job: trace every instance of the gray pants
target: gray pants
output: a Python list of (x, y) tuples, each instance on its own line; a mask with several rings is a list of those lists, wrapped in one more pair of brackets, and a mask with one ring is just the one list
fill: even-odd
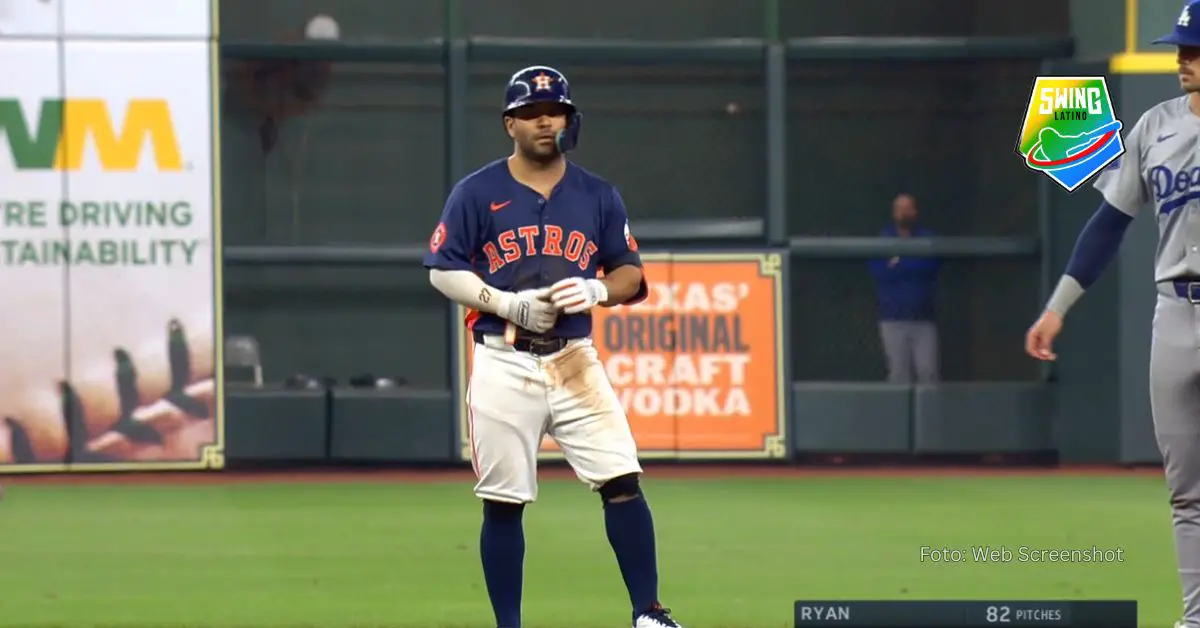
[(935, 382), (939, 380), (939, 352), (937, 328), (933, 322), (921, 321), (881, 321), (880, 326), (881, 339), (887, 360), (889, 382), (900, 383)]
[(1163, 459), (1173, 518), (1173, 524), (1184, 606), (1184, 618), (1187, 625), (1200, 627), (1200, 307), (1178, 297), (1168, 284), (1160, 287), (1153, 323), (1150, 363), (1150, 399), (1156, 440)]

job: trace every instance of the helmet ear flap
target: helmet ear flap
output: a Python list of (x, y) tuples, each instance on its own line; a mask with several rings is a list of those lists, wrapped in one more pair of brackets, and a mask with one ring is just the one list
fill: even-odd
[(556, 137), (556, 144), (557, 148), (560, 153), (565, 153), (576, 148), (578, 144), (582, 117), (580, 113), (575, 112), (570, 115), (566, 127), (561, 131), (559, 131)]

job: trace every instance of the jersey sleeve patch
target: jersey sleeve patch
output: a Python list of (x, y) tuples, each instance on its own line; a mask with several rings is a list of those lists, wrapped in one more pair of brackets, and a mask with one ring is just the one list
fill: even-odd
[(626, 220), (624, 226), (624, 236), (629, 250), (634, 252), (638, 251), (638, 245), (636, 240), (632, 235), (628, 220)]
[(429, 246), (431, 252), (436, 253), (444, 243), (446, 238), (446, 228), (444, 222), (439, 222), (434, 231), (430, 239)]

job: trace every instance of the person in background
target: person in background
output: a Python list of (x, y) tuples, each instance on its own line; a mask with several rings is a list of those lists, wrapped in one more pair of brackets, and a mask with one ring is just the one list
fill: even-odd
[[(939, 380), (939, 353), (938, 334), (935, 319), (935, 301), (940, 261), (933, 257), (895, 257), (870, 260), (870, 270), (876, 282), (881, 337), (888, 364), (888, 381), (897, 383), (934, 382)], [(929, 229), (917, 224), (918, 213), (915, 199), (910, 194), (899, 194), (892, 204), (893, 222), (881, 232), (883, 237), (931, 237), (935, 234)]]

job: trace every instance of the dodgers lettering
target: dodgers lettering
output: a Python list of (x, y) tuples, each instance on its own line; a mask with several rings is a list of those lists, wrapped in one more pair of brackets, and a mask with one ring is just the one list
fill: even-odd
[(1174, 172), (1163, 166), (1159, 165), (1152, 168), (1149, 175), (1153, 185), (1155, 199), (1159, 206), (1160, 213), (1168, 213), (1194, 198), (1200, 198), (1200, 190), (1196, 190), (1200, 185), (1200, 167), (1195, 167)]
[(832, 607), (810, 606), (802, 606), (799, 610), (799, 621), (848, 621), (851, 619), (850, 614), (850, 608), (843, 606)]
[(530, 225), (504, 231), (499, 234), (495, 242), (488, 241), (482, 247), (488, 261), (490, 274), (494, 274), (508, 264), (529, 256), (540, 255), (544, 256), (563, 257), (585, 271), (590, 267), (593, 256), (599, 251), (598, 246), (581, 232), (573, 230), (566, 235), (565, 242), (563, 229), (555, 225), (546, 225), (544, 241), (539, 251), (536, 242), (541, 233), (541, 228), (537, 225)]

